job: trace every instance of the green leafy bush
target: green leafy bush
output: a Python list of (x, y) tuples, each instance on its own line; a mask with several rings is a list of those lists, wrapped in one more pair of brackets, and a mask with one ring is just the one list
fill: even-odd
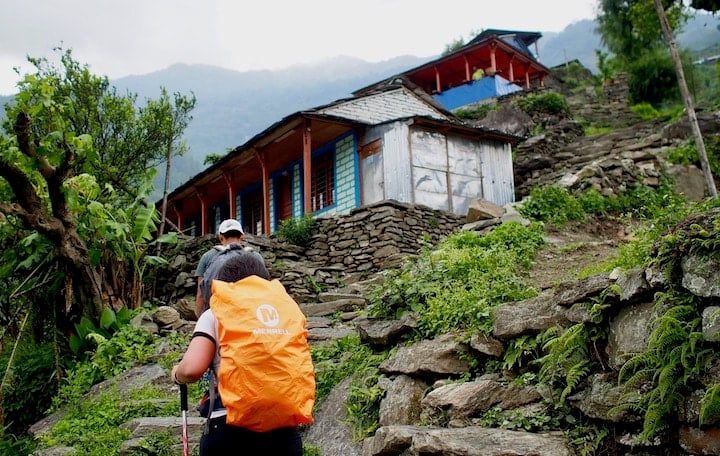
[(596, 136), (612, 132), (612, 128), (608, 126), (584, 125), (584, 135), (589, 137), (590, 136)]
[(462, 119), (470, 119), (477, 120), (484, 119), (489, 113), (498, 109), (498, 103), (484, 103), (478, 105), (471, 108), (461, 108), (454, 112), (456, 116)]
[(80, 453), (90, 456), (102, 456), (119, 453), (120, 446), (130, 435), (130, 429), (120, 425), (132, 419), (147, 416), (173, 416), (179, 409), (179, 399), (159, 404), (155, 399), (164, 396), (158, 387), (148, 387), (120, 392), (114, 389), (109, 389), (92, 398), (75, 401), (71, 407), (67, 407), (67, 412), (53, 427), (48, 433), (41, 435), (40, 446), (46, 448), (57, 446), (72, 446)]
[(109, 339), (104, 339), (99, 336), (95, 338), (97, 349), (91, 359), (92, 365), (96, 367), (104, 378), (109, 378), (126, 371), (135, 365), (147, 363), (155, 348), (155, 339), (152, 333), (141, 327), (126, 325), (121, 328)]
[(716, 423), (720, 421), (720, 383), (715, 383), (706, 390), (704, 397), (701, 402), (700, 419), (700, 425), (708, 423)]
[(615, 76), (619, 69), (620, 64), (616, 58), (609, 57), (609, 54), (599, 49), (595, 49), (595, 56), (596, 54), (598, 68), (604, 80), (612, 80)]
[(638, 115), (643, 120), (654, 120), (658, 119), (667, 121), (678, 120), (680, 117), (685, 115), (683, 104), (677, 103), (656, 107), (647, 102), (639, 102), (641, 103), (634, 104), (630, 106), (631, 111)]
[(502, 367), (506, 370), (516, 369), (525, 367), (529, 364), (538, 360), (542, 355), (542, 334), (536, 335), (522, 335), (509, 340), (507, 346), (503, 359)]
[[(629, 63), (628, 71), (631, 77), (628, 83), (630, 94), (630, 101), (634, 104), (645, 102), (657, 107), (670, 103), (677, 103), (680, 99), (680, 91), (675, 70), (675, 66), (666, 45), (661, 45), (646, 51), (638, 58)], [(683, 67), (687, 69), (685, 74), (690, 74), (692, 66), (689, 55), (682, 54)]]
[(298, 246), (305, 247), (312, 240), (312, 236), (315, 220), (311, 214), (305, 214), (299, 218), (292, 218), (281, 221), (278, 229), (276, 232), (276, 236), (281, 239)]
[(378, 386), (378, 380), (380, 376), (380, 370), (375, 366), (371, 367), (367, 367), (359, 376), (356, 371), (354, 380), (351, 385), (350, 392), (346, 401), (345, 405), (348, 417), (348, 421), (352, 428), (354, 440), (359, 441), (365, 438), (373, 435), (379, 426), (379, 410), (380, 402), (384, 395), (385, 391)]
[(566, 113), (570, 109), (564, 96), (556, 92), (550, 90), (537, 94), (532, 94), (518, 99), (517, 103), (520, 108), (527, 112), (542, 112), (552, 114)]
[(624, 193), (617, 197), (618, 210), (623, 212), (637, 219), (650, 222), (648, 225), (664, 229), (677, 223), (690, 213), (693, 206), (681, 195), (676, 192), (671, 182), (663, 179), (657, 188), (651, 188), (640, 184), (632, 186)]
[(679, 88), (673, 62), (665, 46), (651, 49), (644, 53), (636, 60), (630, 63), (629, 71), (630, 77), (628, 82), (631, 102), (634, 104), (646, 102), (656, 107), (660, 106), (664, 103), (679, 100), (680, 96)]
[(532, 188), (526, 202), (519, 207), (519, 211), (523, 216), (534, 220), (553, 223), (554, 224), (562, 224), (568, 221), (582, 221), (586, 216), (581, 203), (565, 188), (552, 184), (548, 185)]
[(69, 370), (61, 382), (57, 396), (53, 398), (52, 410), (56, 410), (63, 406), (73, 403), (78, 400), (95, 384), (125, 371), (137, 364), (145, 364), (154, 352), (157, 339), (146, 329), (125, 324), (108, 339), (97, 333), (91, 333), (90, 337), (96, 345), (96, 351), (88, 353), (88, 358), (76, 363), (73, 368)]
[(303, 443), (303, 456), (322, 456), (321, 449), (315, 446), (305, 443)]
[(603, 195), (592, 187), (578, 196), (577, 199), (583, 210), (586, 214), (601, 215), (605, 215), (619, 211), (620, 207), (617, 198), (613, 198)]
[(71, 351), (82, 360), (94, 350), (95, 346), (93, 340), (99, 337), (104, 339), (108, 339), (123, 326), (128, 324), (132, 317), (132, 313), (126, 308), (120, 309), (117, 313), (110, 308), (106, 307), (103, 311), (100, 320), (97, 325), (90, 319), (86, 317), (82, 317), (79, 323), (74, 324), (76, 333), (71, 334), (69, 341)]
[(671, 292), (658, 295), (656, 302), (656, 309), (667, 308), (653, 324), (653, 330), (645, 351), (634, 355), (623, 365), (619, 373), (619, 381), (626, 390), (625, 401), (617, 409), (630, 409), (642, 413), (644, 417), (642, 439), (647, 441), (665, 432), (670, 428), (674, 414), (683, 397), (693, 389), (688, 381), (702, 372), (714, 350), (705, 343), (701, 326), (702, 318), (692, 297), (686, 295), (682, 296)]
[(316, 402), (323, 398), (341, 381), (351, 375), (379, 366), (387, 357), (387, 353), (376, 354), (366, 345), (360, 342), (359, 336), (353, 334), (330, 342), (326, 344), (311, 347), (311, 352), (315, 369), (316, 381)]
[[(13, 363), (3, 384), (3, 415), (7, 431), (19, 435), (23, 433), (29, 425), (42, 418), (45, 411), (42, 407), (47, 405), (57, 393), (57, 384), (53, 379), (56, 373), (56, 363), (54, 347), (52, 343), (46, 343), (39, 345), (32, 343), (21, 343)], [(6, 367), (9, 359), (3, 355), (0, 365)]]
[(377, 385), (377, 381), (380, 375), (379, 367), (390, 355), (392, 351), (387, 351), (376, 353), (367, 345), (360, 342), (359, 336), (353, 334), (322, 345), (311, 347), (316, 379), (316, 403), (328, 395), (333, 388), (346, 378), (351, 377), (350, 392), (348, 399), (345, 404), (347, 416), (347, 422), (352, 430), (354, 437), (358, 441), (372, 434), (379, 425), (379, 403), (384, 393)]
[(4, 429), (0, 427), (0, 454), (7, 456), (25, 456), (33, 453), (37, 445), (31, 438), (27, 437), (18, 438), (17, 436), (7, 432), (7, 427)]
[(498, 406), (493, 407), (484, 413), (480, 419), (480, 426), (489, 428), (496, 427), (511, 430), (522, 430), (528, 432), (536, 432), (557, 429), (559, 426), (559, 421), (552, 407), (549, 405), (540, 410), (528, 411), (521, 408), (505, 410)]
[(456, 329), (473, 329), (488, 333), (492, 330), (491, 309), (503, 302), (526, 299), (534, 296), (536, 292), (524, 284), (522, 276), (543, 243), (542, 229), (537, 223), (526, 227), (516, 222), (508, 222), (497, 226), (491, 233), (484, 235), (472, 232), (460, 232), (451, 234), (433, 250), (425, 249), (415, 258), (404, 263), (401, 268), (388, 273), (382, 286), (370, 290), (368, 312), (372, 315), (396, 318), (409, 311), (419, 314), (419, 337), (429, 337)]
[(645, 102), (641, 102), (633, 105), (630, 107), (631, 111), (638, 115), (641, 119), (646, 120), (651, 120), (656, 119), (661, 117), (660, 113), (654, 106), (649, 103)]
[(594, 348), (597, 342), (607, 335), (606, 329), (592, 323), (579, 323), (561, 331), (556, 327), (549, 330), (544, 334), (545, 342), (543, 346), (544, 356), (537, 362), (540, 366), (539, 376), (542, 381), (559, 388), (560, 392), (558, 399), (560, 404), (565, 404), (566, 399), (587, 376), (602, 360), (597, 359)]
[[(689, 141), (669, 151), (667, 158), (671, 163), (686, 165), (694, 165), (701, 168), (697, 146), (694, 141)], [(720, 140), (716, 137), (708, 137), (704, 142), (707, 157), (711, 172), (716, 176), (720, 176)]]
[(576, 89), (593, 83), (597, 77), (592, 76), (589, 70), (584, 67), (581, 63), (574, 61), (561, 68), (555, 68), (556, 72), (561, 78), (565, 86), (570, 89)]

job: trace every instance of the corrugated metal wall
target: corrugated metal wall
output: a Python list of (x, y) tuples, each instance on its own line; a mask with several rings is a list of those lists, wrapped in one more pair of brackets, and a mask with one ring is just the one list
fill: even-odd
[(484, 199), (499, 205), (503, 205), (515, 201), (514, 180), (511, 145), (492, 141), (481, 141), (482, 154), (483, 178), (483, 189)]
[[(373, 129), (368, 135), (367, 142), (381, 137), (383, 141), (382, 157), (377, 158), (382, 160), (384, 198), (412, 204), (422, 204), (434, 209), (451, 211), (459, 215), (466, 214), (471, 201), (480, 198), (501, 205), (514, 201), (514, 187), (512, 161), (510, 145), (495, 141), (481, 141), (410, 127), (402, 121)], [(378, 176), (363, 175), (364, 180)], [(365, 183), (361, 185), (378, 185), (378, 182)], [(363, 201), (364, 205), (377, 201)]]
[(483, 177), (482, 170), (482, 151), (479, 143), (465, 138), (448, 137), (448, 145), (450, 169), (451, 197), (453, 212), (457, 214), (466, 214), (469, 206), (473, 200), (484, 197), (482, 181)]
[(411, 152), (409, 146), (409, 128), (407, 124), (403, 122), (397, 122), (390, 125), (384, 126), (383, 141), (383, 159), (384, 193), (386, 199), (393, 199), (403, 202), (412, 202), (413, 198), (411, 161), (412, 163)]
[(415, 129), (411, 129), (410, 140), (410, 145), (412, 165), (412, 173), (414, 196), (414, 203), (425, 205), (432, 208), (443, 210), (452, 210), (449, 203), (448, 160), (447, 144), (445, 134)]

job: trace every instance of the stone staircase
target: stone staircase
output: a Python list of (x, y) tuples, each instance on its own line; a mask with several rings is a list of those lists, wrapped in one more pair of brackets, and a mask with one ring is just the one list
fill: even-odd
[(301, 303), (300, 306), (307, 318), (308, 328), (308, 339), (311, 345), (318, 344), (341, 338), (357, 332), (355, 321), (358, 317), (363, 315), (368, 303), (367, 294), (371, 288), (382, 283), (383, 273), (376, 273), (372, 274), (364, 274), (361, 280), (356, 281), (352, 279), (361, 279), (357, 274), (343, 278), (347, 283), (330, 291), (322, 292), (318, 294), (316, 299), (312, 302)]

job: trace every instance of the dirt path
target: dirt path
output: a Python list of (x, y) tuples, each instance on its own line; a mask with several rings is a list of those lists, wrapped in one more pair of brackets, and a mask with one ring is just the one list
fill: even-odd
[(617, 255), (618, 249), (621, 244), (629, 239), (625, 232), (623, 225), (613, 220), (605, 220), (574, 227), (570, 225), (558, 228), (547, 228), (545, 238), (546, 244), (537, 255), (527, 281), (529, 285), (539, 290), (551, 288), (562, 282), (579, 278), (581, 273), (586, 272), (592, 268), (597, 268)]

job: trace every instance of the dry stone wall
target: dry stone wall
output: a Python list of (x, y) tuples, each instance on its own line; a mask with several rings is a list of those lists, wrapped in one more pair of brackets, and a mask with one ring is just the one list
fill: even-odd
[[(346, 215), (319, 217), (313, 230), (314, 234), (306, 249), (276, 239), (250, 235), (246, 236), (247, 244), (262, 255), (272, 276), (279, 279), (294, 298), (300, 303), (313, 302), (321, 291), (327, 292), (364, 279), (375, 273), (399, 266), (403, 258), (416, 254), (421, 247), (435, 243), (463, 225), (466, 217), (420, 205), (410, 205), (391, 200), (386, 200), (353, 210)], [(172, 303), (180, 311), (183, 318), (193, 319), (196, 280), (194, 272), (201, 255), (218, 241), (213, 234), (202, 237), (185, 239), (172, 251), (165, 253), (170, 259), (167, 267), (156, 271), (154, 296), (166, 303)]]
[(390, 200), (385, 200), (378, 203), (353, 210), (347, 216), (319, 218), (315, 234), (306, 254), (309, 261), (317, 263), (340, 267), (348, 274), (367, 272), (376, 272), (398, 266), (402, 258), (416, 253), (422, 246), (435, 243), (465, 223), (465, 217), (419, 205), (409, 205)]

